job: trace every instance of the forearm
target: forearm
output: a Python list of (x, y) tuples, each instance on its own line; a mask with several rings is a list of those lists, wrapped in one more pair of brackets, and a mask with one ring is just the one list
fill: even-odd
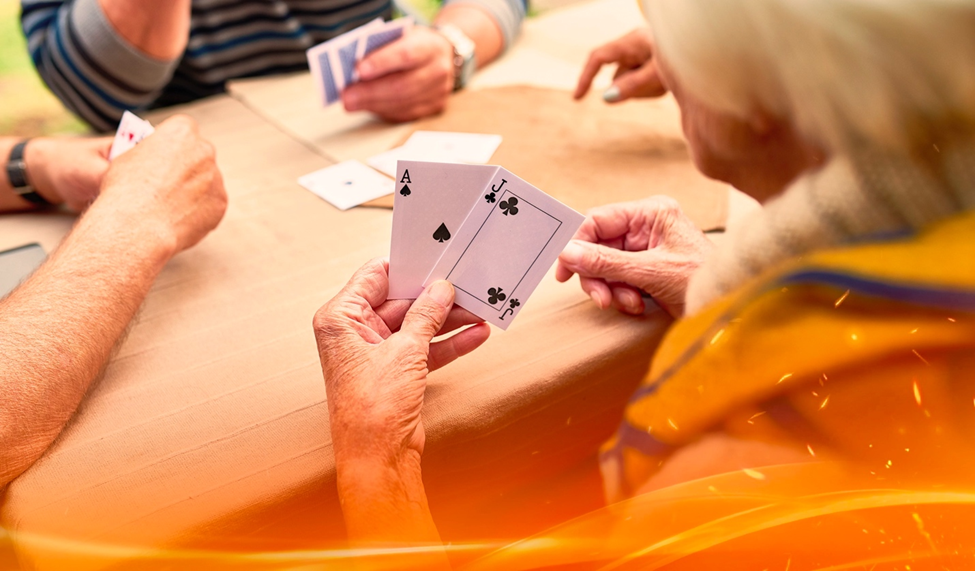
[(133, 219), (96, 202), (46, 263), (26, 282), (0, 303), (0, 487), (4, 486), (34, 463), (52, 443), (76, 409), (90, 386), (101, 374), (115, 347), (173, 249), (146, 227), (130, 223)]
[(484, 7), (479, 4), (463, 2), (447, 3), (439, 13), (435, 21), (436, 24), (449, 24), (455, 26), (465, 33), (475, 44), (475, 58), (477, 69), (481, 68), (495, 60), (505, 49), (507, 39), (505, 31), (494, 15)]
[(58, 3), (45, 0), (22, 0), (22, 25), (35, 66), (42, 79), (63, 104), (100, 131), (114, 130), (124, 110), (145, 108), (153, 102), (170, 79), (188, 40), (190, 0), (169, 0), (156, 2), (140, 0), (79, 0)]
[(173, 0), (157, 1), (135, 0), (98, 0), (106, 16), (120, 36), (141, 52), (159, 60), (172, 60), (181, 55), (187, 45), (190, 27), (191, 0)]
[(417, 551), (414, 555), (417, 568), (450, 568), (436, 527), (429, 509), (421, 475), (419, 453), (408, 451), (395, 460), (371, 459), (340, 460), (342, 453), (337, 453), (337, 481), (339, 494), (350, 542), (361, 547), (388, 547), (405, 546), (429, 548), (429, 551)]

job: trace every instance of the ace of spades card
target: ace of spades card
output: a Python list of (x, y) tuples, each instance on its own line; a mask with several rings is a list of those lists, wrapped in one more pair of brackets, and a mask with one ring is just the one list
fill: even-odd
[(413, 161), (399, 161), (396, 174), (389, 274), (390, 284), (389, 299), (414, 299), (423, 291), (424, 281), (434, 265), (450, 244), (484, 189), (498, 170), (498, 166), (470, 165)]
[(507, 329), (569, 241), (586, 218), (503, 168), (498, 168), (491, 181), (479, 194), (478, 200), (424, 282), (424, 286), (443, 278), (455, 286), (457, 304), (502, 329)]

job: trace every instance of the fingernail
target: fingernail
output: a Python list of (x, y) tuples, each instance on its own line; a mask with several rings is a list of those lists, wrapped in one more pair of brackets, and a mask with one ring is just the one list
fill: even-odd
[(364, 61), (359, 64), (358, 68), (358, 72), (360, 76), (360, 79), (367, 79), (373, 74), (374, 70), (374, 66), (368, 62)]
[(599, 297), (595, 291), (594, 291), (590, 293), (590, 296), (593, 301), (600, 309), (604, 309), (603, 305)]
[(561, 262), (569, 266), (577, 267), (582, 260), (584, 253), (584, 248), (574, 240), (571, 240), (560, 255)]
[(430, 297), (445, 307), (452, 303), (454, 295), (453, 286), (447, 280), (438, 280), (432, 284), (428, 290)]
[(629, 291), (625, 291), (620, 294), (620, 301), (627, 312), (633, 314), (639, 313), (641, 311), (639, 306), (640, 302), (635, 292)]
[(615, 85), (613, 85), (604, 92), (602, 96), (605, 102), (613, 103), (619, 101), (621, 97), (620, 89)]

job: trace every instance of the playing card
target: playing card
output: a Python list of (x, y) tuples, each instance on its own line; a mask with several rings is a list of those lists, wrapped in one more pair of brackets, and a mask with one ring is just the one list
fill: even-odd
[(299, 184), (330, 203), (340, 210), (346, 210), (358, 205), (391, 193), (394, 189), (392, 181), (371, 169), (359, 161), (350, 160), (319, 170), (299, 178)]
[(369, 29), (366, 35), (363, 44), (362, 51), (358, 56), (359, 60), (376, 50), (388, 44), (401, 38), (407, 30), (413, 26), (413, 20), (409, 17), (403, 17), (389, 22), (385, 22), (382, 26)]
[(327, 43), (312, 48), (306, 53), (313, 81), (319, 94), (319, 98), (322, 103), (326, 107), (338, 101), (340, 97), (340, 90), (336, 80), (336, 74), (332, 63), (331, 48)]
[(154, 129), (149, 122), (142, 119), (128, 111), (124, 111), (110, 151), (109, 160), (113, 160), (124, 153), (138, 145), (143, 139), (153, 133)]
[(502, 136), (493, 134), (454, 132), (416, 131), (410, 137), (403, 146), (413, 149), (423, 149), (433, 153), (437, 153), (452, 156), (456, 161), (472, 164), (487, 164), (502, 141)]
[(397, 161), (409, 160), (435, 162), (478, 164), (486, 164), (491, 158), (503, 139), (500, 135), (444, 132), (415, 131), (403, 145), (368, 158), (366, 163), (383, 173), (395, 178)]
[(356, 66), (359, 61), (371, 51), (402, 36), (404, 30), (412, 25), (412, 18), (401, 18), (388, 23), (377, 19), (307, 50), (306, 55), (316, 88), (323, 106), (328, 106), (338, 101), (344, 89), (358, 81)]
[(400, 161), (396, 176), (390, 261), (390, 299), (414, 299), (422, 292), (425, 279), (443, 253), (453, 242), (453, 238), (499, 167), (491, 166), (434, 163), (413, 161)]
[(450, 153), (422, 148), (412, 148), (404, 145), (368, 158), (365, 162), (375, 169), (393, 178), (397, 178), (397, 163), (401, 161), (416, 161), (446, 163), (461, 163), (465, 161), (456, 160)]
[(439, 279), (446, 279), (455, 286), (457, 304), (487, 321), (506, 330), (584, 220), (583, 216), (504, 169), (499, 169), (424, 282), (424, 286)]

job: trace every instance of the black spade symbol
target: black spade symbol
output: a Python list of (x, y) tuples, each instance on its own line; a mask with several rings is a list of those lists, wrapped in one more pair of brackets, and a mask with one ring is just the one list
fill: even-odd
[(400, 191), (401, 196), (408, 196), (412, 193), (411, 192), (409, 188), (408, 185), (404, 185)]
[(433, 234), (433, 238), (439, 242), (442, 243), (450, 239), (451, 235), (448, 229), (443, 222)]

